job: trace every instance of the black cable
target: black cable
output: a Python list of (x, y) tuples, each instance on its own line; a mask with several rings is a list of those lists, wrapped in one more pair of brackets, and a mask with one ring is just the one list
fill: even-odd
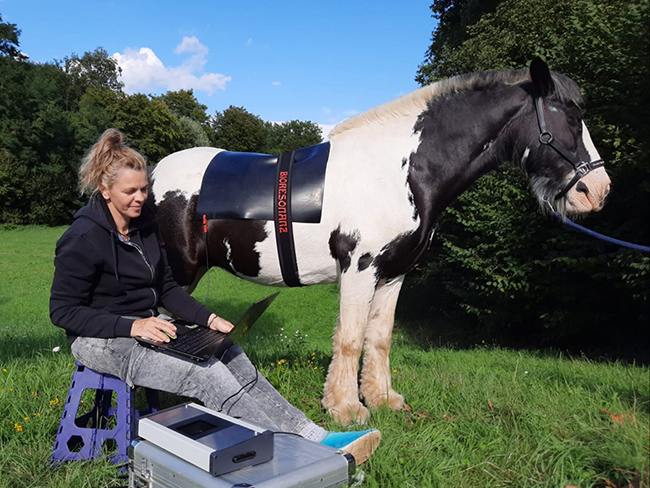
[[(257, 383), (258, 379), (258, 371), (256, 367), (255, 369), (255, 378), (244, 385), (235, 393), (224, 400), (224, 401), (218, 411), (222, 412), (225, 405), (229, 400), (235, 397), (241, 393), (244, 389), (250, 386), (252, 387), (253, 386)], [(234, 406), (236, 402), (234, 402), (232, 406), (230, 408)]]
[[(225, 399), (218, 410), (218, 412), (222, 412), (225, 405), (228, 401), (237, 396), (248, 387), (251, 386), (251, 388), (256, 384), (259, 378), (259, 373), (257, 368), (251, 363), (253, 365), (255, 372), (255, 377), (243, 386), (236, 392)], [(236, 402), (234, 402), (230, 409), (234, 406)], [(223, 357), (227, 351), (227, 349), (222, 356)]]
[(204, 303), (206, 303), (209, 295), (210, 283), (210, 270), (209, 263), (208, 240), (208, 230), (207, 219), (206, 215), (203, 215), (203, 228), (205, 247), (206, 267), (207, 281), (206, 294), (205, 298)]

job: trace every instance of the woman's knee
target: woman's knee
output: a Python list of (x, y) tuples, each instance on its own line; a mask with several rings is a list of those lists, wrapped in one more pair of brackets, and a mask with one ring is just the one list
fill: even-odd
[(111, 374), (122, 377), (124, 368), (129, 356), (132, 345), (127, 342), (121, 343), (114, 339), (109, 339), (86, 337), (79, 337), (71, 344), (71, 351), (76, 360), (88, 367), (102, 373)]

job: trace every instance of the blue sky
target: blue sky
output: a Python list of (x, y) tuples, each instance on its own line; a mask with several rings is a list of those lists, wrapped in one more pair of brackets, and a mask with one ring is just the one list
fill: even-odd
[(418, 67), (423, 62), (435, 25), (429, 6), (432, 0), (332, 0), (325, 2), (311, 2), (304, 0), (208, 0), (202, 1), (184, 0), (0, 0), (0, 11), (4, 22), (16, 24), (21, 31), (20, 48), (33, 62), (48, 62), (102, 47), (117, 58), (124, 71), (125, 91), (158, 94), (166, 91), (192, 88), (199, 101), (207, 106), (210, 115), (231, 105), (240, 106), (268, 121), (309, 120), (323, 125), (326, 132), (331, 125), (416, 89), (414, 78)]

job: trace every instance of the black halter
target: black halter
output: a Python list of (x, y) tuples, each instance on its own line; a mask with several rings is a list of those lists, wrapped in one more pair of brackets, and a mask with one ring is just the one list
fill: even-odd
[(569, 151), (559, 142), (555, 140), (551, 132), (548, 130), (544, 113), (544, 109), (543, 100), (541, 96), (534, 94), (535, 104), (540, 131), (539, 140), (540, 144), (548, 145), (556, 151), (574, 167), (575, 171), (575, 175), (562, 191), (557, 194), (554, 199), (557, 200), (563, 197), (580, 179), (593, 170), (604, 165), (604, 161), (600, 159), (589, 162), (585, 161), (581, 161), (573, 154)]

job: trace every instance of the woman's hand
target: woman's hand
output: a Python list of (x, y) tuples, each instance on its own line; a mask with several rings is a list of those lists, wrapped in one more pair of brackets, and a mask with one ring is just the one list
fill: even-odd
[(174, 324), (166, 320), (155, 317), (150, 317), (148, 318), (138, 319), (133, 322), (130, 334), (133, 337), (141, 337), (150, 339), (161, 342), (169, 342), (171, 338), (176, 338), (176, 328)]
[(213, 313), (208, 320), (208, 324), (209, 328), (222, 332), (227, 333), (234, 327), (232, 323), (227, 320), (220, 317)]

